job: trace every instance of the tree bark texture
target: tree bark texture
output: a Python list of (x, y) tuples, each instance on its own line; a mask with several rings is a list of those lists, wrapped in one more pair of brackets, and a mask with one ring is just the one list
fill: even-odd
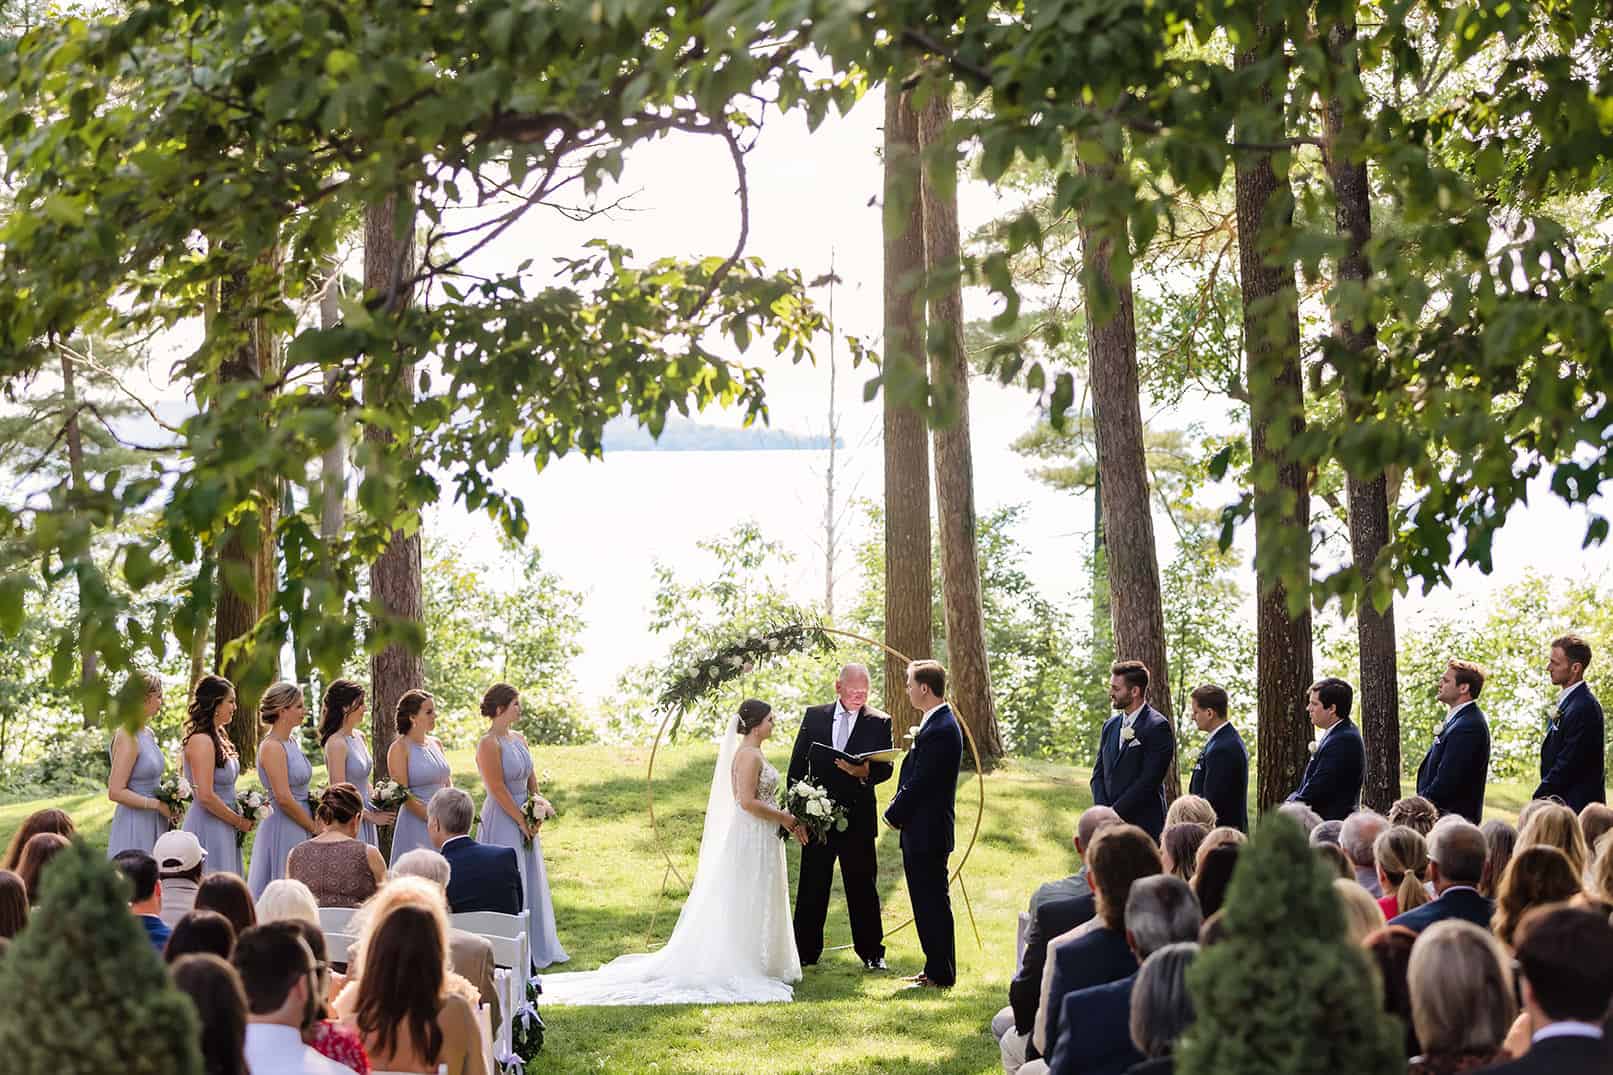
[[(950, 700), (961, 719), (969, 725), (983, 766), (988, 769), (1003, 753), (992, 696), (985, 638), (973, 488), (973, 470), (969, 420), (969, 368), (965, 347), (961, 284), (956, 281), (941, 291), (932, 290), (929, 298), (930, 336), (941, 343), (930, 348), (931, 382), (949, 403), (947, 420), (932, 431), (935, 466)], [(923, 183), (926, 260), (930, 272), (957, 264), (961, 251), (955, 181), (938, 190), (927, 167)], [(943, 143), (952, 114), (950, 98), (938, 91), (920, 112), (920, 144), (926, 150)]]
[[(84, 465), (82, 431), (79, 419), (74, 362), (63, 348), (60, 352), (63, 383), (63, 406), (67, 413), (64, 437), (68, 456), (70, 488), (75, 496), (84, 494), (87, 487)], [(98, 674), (98, 655), (89, 640), (81, 592), (78, 601), (78, 647), (81, 659), (80, 696), (82, 723), (85, 728), (96, 727), (100, 708), (90, 694)]]
[[(926, 319), (919, 287), (925, 267), (924, 215), (919, 183), (918, 120), (909, 94), (889, 88), (885, 101), (884, 170), (883, 360), (887, 384), (883, 395), (883, 429), (885, 576), (884, 615), (886, 644), (912, 659), (927, 659), (933, 655), (929, 435), (923, 413), (889, 389), (892, 379), (918, 380), (922, 375)], [(907, 701), (904, 690), (906, 664), (897, 657), (885, 656), (885, 708), (891, 713), (897, 742), (920, 716)]]
[[(1376, 329), (1366, 303), (1365, 290), (1372, 271), (1366, 248), (1373, 235), (1368, 166), (1359, 146), (1366, 127), (1355, 43), (1356, 29), (1353, 9), (1348, 9), (1330, 29), (1327, 44), (1341, 92), (1328, 100), (1325, 111), (1325, 160), (1335, 197), (1336, 227), (1349, 244), (1338, 265), (1338, 279), (1331, 306), (1336, 340), (1356, 369), (1344, 378), (1346, 385), (1355, 384), (1378, 363)], [(1360, 669), (1358, 700), (1359, 722), (1368, 749), (1363, 804), (1385, 814), (1401, 792), (1401, 770), (1396, 643), (1393, 596), (1380, 614), (1370, 592), (1379, 555), (1389, 541), (1389, 482), (1386, 472), (1362, 473), (1347, 466), (1348, 517), (1353, 561), (1363, 581), (1363, 592), (1356, 606)], [(1360, 414), (1361, 393), (1346, 389), (1346, 413)], [(1353, 293), (1357, 310), (1342, 309), (1344, 288)]]
[[(328, 543), (333, 542), (339, 537), (345, 521), (346, 461), (346, 438), (339, 436), (323, 455), (321, 465), (321, 538)], [(338, 263), (332, 266), (332, 277), (328, 282), (320, 303), (320, 323), (322, 329), (333, 329), (340, 325), (341, 270)], [(325, 372), (324, 385), (327, 395), (334, 397), (339, 385), (339, 370), (333, 366)]]
[[(412, 226), (400, 235), (395, 228), (396, 206), (395, 195), (367, 209), (365, 216), (364, 284), (367, 295), (384, 297), (384, 312), (392, 315), (407, 307), (411, 297), (399, 284), (414, 272), (414, 246)], [(372, 750), (377, 778), (386, 775), (386, 753), (396, 734), (394, 719), (397, 702), (406, 691), (424, 686), (422, 656), (399, 644), (389, 645), (371, 657)], [(411, 535), (395, 529), (387, 546), (370, 570), (370, 597), (384, 616), (423, 621), (421, 539), (418, 530)], [(414, 366), (406, 365), (392, 378), (368, 377), (364, 392), (371, 401), (413, 392)], [(389, 430), (367, 425), (364, 439), (384, 454), (399, 451)]]
[[(1279, 183), (1270, 154), (1244, 154), (1237, 159), (1235, 181), (1245, 353), (1250, 396), (1252, 469), (1254, 478), (1257, 590), (1257, 806), (1262, 811), (1280, 802), (1299, 785), (1313, 735), (1305, 706), (1313, 677), (1312, 622), (1307, 599), (1292, 613), (1280, 570), (1284, 555), (1310, 557), (1309, 482), (1304, 466), (1292, 456), (1293, 441), (1304, 429), (1303, 392), (1295, 265), (1273, 255), (1292, 226), (1293, 198), (1286, 179)], [(1256, 97), (1264, 109), (1259, 131), (1239, 128), (1239, 141), (1265, 141), (1281, 128), (1281, 114), (1268, 88)], [(1236, 55), (1236, 66), (1244, 71), (1282, 49), (1281, 36), (1262, 25), (1252, 48)]]

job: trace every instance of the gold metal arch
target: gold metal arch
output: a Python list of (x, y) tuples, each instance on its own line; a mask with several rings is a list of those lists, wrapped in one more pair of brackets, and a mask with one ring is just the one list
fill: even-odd
[[(960, 718), (958, 722), (963, 731), (974, 762), (977, 787), (977, 813), (967, 846), (949, 880), (958, 884), (978, 946), (983, 947), (969, 896), (962, 880), (963, 871), (977, 840), (984, 814), (984, 786), (983, 771), (976, 741), (966, 721)], [(691, 886), (678, 869), (662, 840), (654, 809), (654, 771), (657, 751), (673, 715), (669, 711), (659, 726), (649, 757), (646, 778), (647, 804), (654, 840), (666, 863), (662, 891), (665, 895), (668, 880), (674, 876), (686, 888)], [(823, 632), (873, 646), (901, 661), (910, 663), (912, 659), (885, 643), (851, 632), (829, 627), (820, 627)], [(892, 935), (911, 925), (913, 920), (910, 916), (885, 934)], [(845, 949), (851, 945), (834, 945), (825, 950)], [(652, 915), (649, 931), (652, 935), (656, 916)]]

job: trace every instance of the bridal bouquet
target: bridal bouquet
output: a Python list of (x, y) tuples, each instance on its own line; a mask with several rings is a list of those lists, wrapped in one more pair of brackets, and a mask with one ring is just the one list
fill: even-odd
[(372, 787), (372, 801), (374, 810), (383, 813), (399, 811), (410, 797), (408, 789), (390, 778), (383, 778)]
[(180, 772), (167, 772), (155, 790), (153, 797), (170, 809), (169, 828), (176, 828), (182, 823), (185, 805), (193, 798), (193, 788)]
[[(557, 812), (551, 803), (539, 795), (532, 794), (527, 797), (521, 808), (522, 818), (526, 825), (535, 830), (543, 822), (557, 817)], [(531, 846), (531, 838), (525, 838), (525, 846)]]
[[(842, 832), (848, 828), (849, 820), (846, 810), (832, 799), (824, 786), (810, 778), (805, 778), (785, 788), (780, 795), (780, 807), (795, 816), (806, 828), (814, 841), (822, 841), (830, 830)], [(781, 839), (790, 838), (789, 831), (780, 827), (779, 834)]]
[[(237, 795), (236, 806), (244, 817), (256, 823), (260, 823), (269, 817), (273, 810), (266, 792), (255, 789), (250, 789)], [(236, 838), (238, 847), (244, 845), (246, 833), (237, 831)]]

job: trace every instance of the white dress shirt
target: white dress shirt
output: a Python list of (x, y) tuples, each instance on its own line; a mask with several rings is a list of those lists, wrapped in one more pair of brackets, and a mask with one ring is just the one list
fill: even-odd
[(1580, 1037), (1601, 1040), (1604, 1036), (1603, 1028), (1594, 1024), (1569, 1020), (1549, 1023), (1532, 1034), (1531, 1044), (1535, 1044), (1549, 1038), (1562, 1037)]
[(915, 738), (920, 733), (930, 717), (941, 708), (947, 704), (944, 701), (927, 710), (923, 714), (915, 732)]
[(309, 1046), (304, 1045), (297, 1029), (286, 1025), (253, 1022), (247, 1025), (244, 1052), (248, 1070), (253, 1075), (352, 1075), (350, 1069), (323, 1056)]
[(1586, 681), (1582, 679), (1562, 690), (1557, 699), (1556, 708), (1560, 711), (1567, 698), (1576, 690), (1585, 685)]

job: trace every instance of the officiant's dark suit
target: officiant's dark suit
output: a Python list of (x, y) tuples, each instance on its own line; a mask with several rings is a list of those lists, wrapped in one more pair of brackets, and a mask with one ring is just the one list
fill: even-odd
[[(954, 985), (956, 978), (954, 922), (950, 904), (948, 859), (954, 847), (955, 799), (964, 742), (959, 724), (940, 694), (944, 691), (944, 672), (936, 662), (916, 662), (909, 672), (908, 699), (925, 713), (899, 772), (898, 789), (884, 812), (887, 823), (899, 830), (906, 882), (913, 911), (915, 929), (926, 959), (920, 983), (944, 988)], [(922, 691), (914, 688), (915, 677), (923, 675)]]
[(836, 747), (836, 724), (850, 722), (839, 750), (853, 755), (892, 748), (891, 718), (864, 703), (849, 709), (844, 698), (807, 709), (797, 735), (786, 779), (792, 785), (809, 773), (825, 786), (834, 801), (847, 809), (849, 826), (845, 832), (830, 831), (825, 842), (812, 842), (803, 847), (794, 914), (794, 933), (802, 965), (816, 964), (823, 949), (825, 923), (835, 862), (839, 861), (851, 925), (854, 949), (866, 964), (877, 963), (884, 955), (881, 909), (877, 887), (877, 858), (878, 812), (874, 786), (890, 779), (894, 770), (890, 763), (869, 762), (867, 777), (859, 778), (840, 770), (830, 752), (812, 747)]

